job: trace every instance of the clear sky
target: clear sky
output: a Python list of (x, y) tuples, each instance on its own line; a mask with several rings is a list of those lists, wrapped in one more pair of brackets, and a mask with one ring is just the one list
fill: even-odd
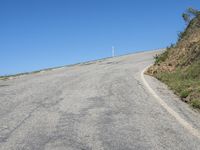
[(0, 0), (0, 75), (12, 74), (17, 73), (64, 65), (111, 56), (111, 47), (115, 45), (116, 54), (119, 55), (130, 53), (141, 50), (148, 50), (165, 47), (171, 43), (175, 42), (177, 37), (177, 33), (183, 30), (185, 26), (181, 16), (185, 9), (189, 7), (200, 8), (200, 0)]

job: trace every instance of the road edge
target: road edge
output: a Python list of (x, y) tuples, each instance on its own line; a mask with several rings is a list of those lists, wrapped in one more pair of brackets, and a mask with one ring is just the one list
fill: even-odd
[(141, 77), (142, 81), (146, 88), (149, 92), (156, 100), (165, 110), (167, 110), (168, 113), (172, 116), (187, 130), (194, 136), (200, 139), (200, 131), (195, 128), (184, 119), (175, 111), (170, 107), (168, 105), (164, 100), (159, 97), (157, 93), (153, 90), (146, 80), (145, 77), (144, 72), (151, 66), (153, 65), (150, 65), (148, 66), (143, 69), (141, 73)]

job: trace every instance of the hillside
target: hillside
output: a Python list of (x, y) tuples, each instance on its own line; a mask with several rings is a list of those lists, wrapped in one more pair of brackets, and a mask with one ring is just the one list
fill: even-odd
[(167, 84), (174, 92), (182, 98), (182, 100), (190, 104), (196, 108), (200, 108), (200, 12), (192, 9), (189, 9), (186, 14), (182, 14), (187, 24), (185, 31), (179, 34), (179, 37), (176, 44), (172, 44), (171, 46), (166, 49), (166, 51), (159, 55), (155, 56), (155, 64), (147, 70), (147, 74), (149, 74), (153, 76)]

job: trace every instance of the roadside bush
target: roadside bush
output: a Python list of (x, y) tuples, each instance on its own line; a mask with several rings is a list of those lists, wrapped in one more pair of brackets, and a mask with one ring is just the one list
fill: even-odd
[(191, 103), (192, 107), (200, 109), (200, 100), (193, 100), (189, 103)]
[(157, 55), (154, 57), (155, 61), (155, 64), (158, 64), (165, 61), (167, 59), (168, 55), (168, 48), (166, 51), (159, 55)]
[(183, 90), (180, 94), (181, 99), (182, 98), (184, 98), (189, 97), (187, 96), (191, 93), (189, 91)]

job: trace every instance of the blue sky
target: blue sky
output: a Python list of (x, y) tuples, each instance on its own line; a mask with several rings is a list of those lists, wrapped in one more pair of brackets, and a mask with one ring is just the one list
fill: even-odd
[(185, 26), (181, 16), (186, 8), (191, 7), (200, 8), (200, 0), (111, 0), (0, 0), (0, 75), (12, 74), (30, 71), (69, 64), (111, 56), (111, 47), (115, 45), (116, 54), (119, 55), (130, 53), (141, 50), (148, 50), (165, 47), (171, 43), (175, 42), (177, 37), (177, 33), (183, 30)]

